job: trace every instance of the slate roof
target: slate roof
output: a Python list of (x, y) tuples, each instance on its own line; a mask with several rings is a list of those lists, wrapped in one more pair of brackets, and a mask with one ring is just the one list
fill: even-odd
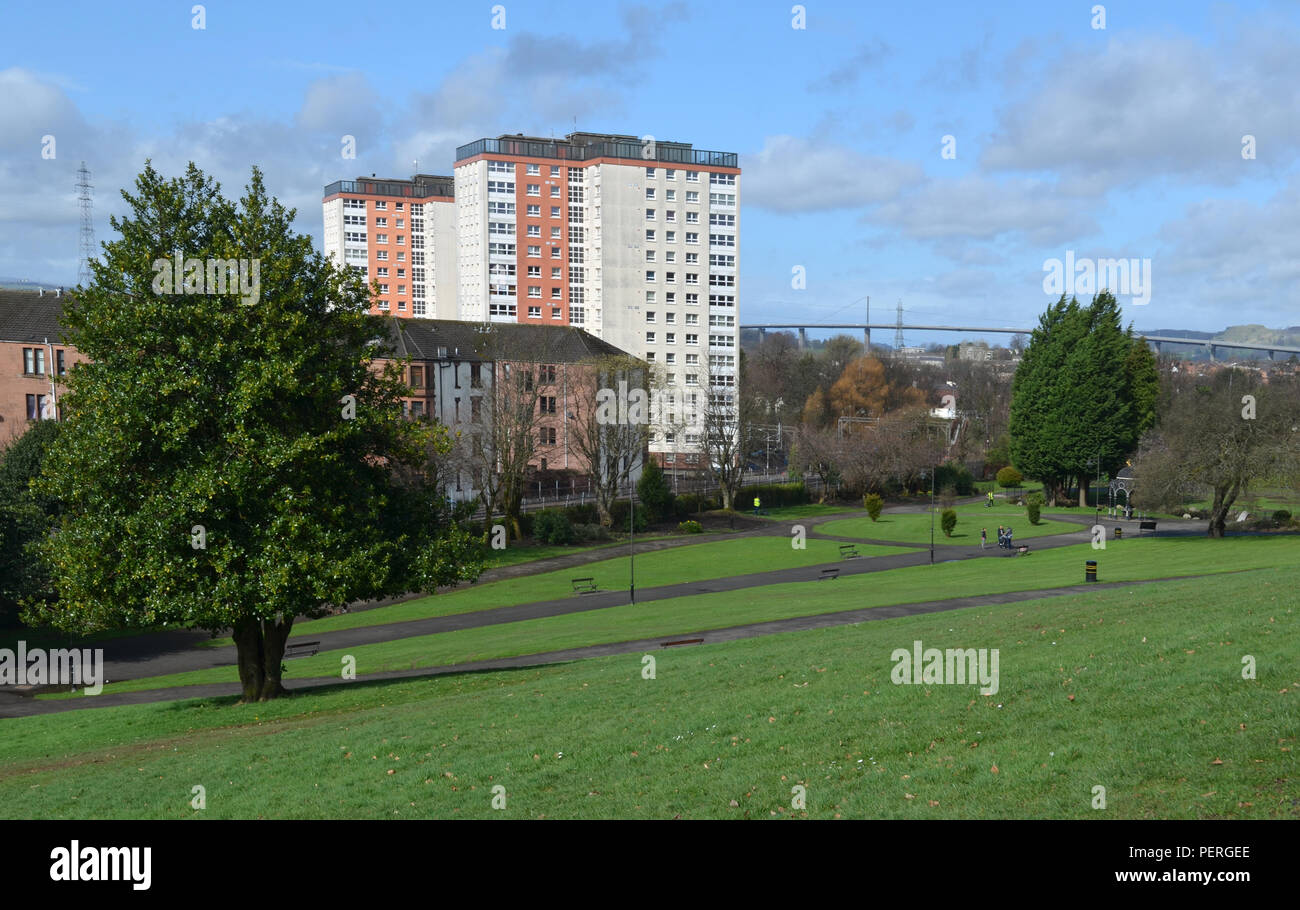
[[(626, 352), (578, 328), (567, 326), (553, 326), (516, 323), (490, 323), (490, 331), (484, 332), (482, 323), (452, 320), (388, 317), (384, 320), (389, 350), (400, 357), (410, 356), (425, 360), (448, 359), (471, 362), (498, 359), (525, 362), (572, 363), (604, 356), (629, 356)], [(445, 349), (445, 354), (439, 356), (439, 349)]]
[(43, 343), (47, 337), (52, 342), (62, 343), (63, 331), (59, 322), (67, 296), (58, 297), (52, 289), (46, 290), (43, 296), (36, 291), (0, 289), (0, 342)]

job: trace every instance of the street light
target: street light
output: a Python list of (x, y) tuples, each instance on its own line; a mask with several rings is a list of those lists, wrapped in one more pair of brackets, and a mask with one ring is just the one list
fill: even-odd
[[(934, 496), (935, 476), (936, 470), (930, 471), (930, 485), (931, 507), (930, 511), (931, 517), (930, 552), (930, 565), (934, 565), (934, 549), (935, 545), (934, 540)], [(923, 479), (927, 472), (922, 472)]]

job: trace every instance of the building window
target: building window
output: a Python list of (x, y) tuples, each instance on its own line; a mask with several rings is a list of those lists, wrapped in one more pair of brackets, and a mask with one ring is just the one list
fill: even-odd
[(528, 306), (528, 317), (539, 319), (541, 318), (541, 306)]
[(645, 315), (646, 321), (648, 323), (654, 323), (656, 320), (656, 311), (647, 311)]
[(540, 196), (540, 184), (530, 184), (532, 183), (526, 185), (526, 192), (528, 196)]
[(693, 346), (698, 344), (698, 334), (692, 334), (688, 333), (685, 337), (685, 344)]
[(561, 208), (558, 206), (552, 206), (550, 212), (550, 218), (561, 218)]
[(675, 333), (669, 332), (665, 334), (665, 344), (675, 344)]
[(653, 271), (646, 271), (645, 276), (645, 280), (648, 282), (656, 282), (656, 273)]
[(647, 208), (645, 211), (646, 220), (655, 220), (656, 216), (656, 210), (652, 208)]
[(411, 366), (411, 379), (410, 384), (412, 388), (419, 389), (423, 388), (424, 384), (424, 366)]
[(699, 172), (687, 170), (686, 173), (686, 182), (699, 182)]
[(540, 217), (540, 204), (528, 204), (526, 210), (527, 217)]
[(57, 374), (61, 376), (66, 375), (65, 354), (64, 350), (60, 349), (56, 353)]
[(551, 307), (551, 319), (562, 319), (562, 307)]
[(550, 177), (560, 177), (560, 167), (552, 165), (550, 168)]
[(540, 166), (537, 164), (526, 164), (526, 176), (536, 176), (540, 175)]
[(529, 245), (527, 255), (531, 258), (540, 258), (540, 245)]
[[(470, 364), (470, 388), (482, 388), (481, 364), (477, 363)], [(459, 387), (458, 378), (457, 385)]]
[(543, 414), (552, 414), (556, 413), (556, 404), (557, 400), (555, 396), (540, 396), (538, 400), (539, 402), (539, 412)]
[(652, 344), (656, 342), (655, 332), (649, 330), (646, 334), (646, 344)]
[(557, 199), (561, 198), (561, 189), (558, 185), (550, 186), (550, 198)]
[(539, 429), (539, 444), (546, 446), (552, 446), (556, 445), (557, 439), (557, 432), (556, 428), (548, 428), (544, 427)]
[(650, 201), (655, 200), (656, 196), (655, 194), (656, 192), (654, 187), (647, 187), (645, 190), (645, 200)]
[(670, 180), (675, 180), (675, 176), (676, 172), (674, 169), (665, 169), (665, 179)]
[(645, 238), (646, 242), (656, 242), (656, 231), (653, 229), (647, 229), (645, 233)]

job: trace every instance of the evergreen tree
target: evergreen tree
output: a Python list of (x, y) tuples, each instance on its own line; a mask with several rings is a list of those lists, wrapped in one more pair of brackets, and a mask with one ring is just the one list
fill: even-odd
[[(385, 323), (367, 315), (370, 293), (360, 278), (331, 264), (290, 228), (295, 214), (267, 196), (258, 169), (237, 206), (192, 163), (183, 178), (166, 181), (149, 165), (138, 177), (126, 217), (110, 219), (121, 238), (104, 244), (102, 260), (92, 263), (95, 281), (74, 294), (64, 317), (69, 342), (91, 359), (69, 375), (66, 420), (37, 484), (63, 503), (62, 522), (40, 548), (53, 571), (58, 600), (35, 611), (36, 618), (73, 632), (172, 624), (233, 631), (244, 701), (281, 696), (281, 659), (295, 616), (321, 616), (332, 606), (473, 579), (481, 565), (469, 536), (447, 528), (441, 498), (426, 482), (429, 450), (447, 451), (446, 430), (402, 417), (400, 364), (378, 369), (376, 340)], [(255, 295), (237, 286), (223, 293), (206, 264), (216, 260), (258, 263)], [(185, 265), (184, 287), (160, 279), (175, 256)]]

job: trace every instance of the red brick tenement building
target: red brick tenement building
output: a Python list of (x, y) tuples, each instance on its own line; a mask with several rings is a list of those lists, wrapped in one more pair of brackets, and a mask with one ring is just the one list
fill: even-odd
[[(575, 441), (575, 421), (583, 420), (595, 404), (594, 363), (603, 358), (627, 358), (627, 353), (581, 330), (563, 326), (509, 325), (494, 326), (488, 344), (480, 324), (448, 320), (404, 319), (393, 317), (388, 324), (386, 351), (395, 359), (411, 358), (404, 376), (413, 394), (403, 402), (409, 416), (433, 418), (464, 438), (487, 433), (494, 409), (491, 397), (501, 377), (520, 370), (527, 376), (523, 399), (530, 403), (531, 422), (527, 431), (533, 438), (534, 454), (529, 463), (534, 472), (554, 478), (562, 474), (577, 478), (588, 476), (590, 467)], [(463, 446), (459, 459), (450, 459), (445, 492), (455, 500), (473, 499), (479, 494), (465, 460), (484, 446)], [(391, 360), (383, 357), (374, 364), (380, 368)]]
[(87, 360), (73, 348), (62, 343), (63, 331), (59, 322), (65, 298), (62, 289), (42, 290), (0, 290), (0, 446), (23, 434), (29, 425), (40, 419), (59, 419), (62, 409), (58, 402), (63, 392), (63, 380), (73, 365)]

